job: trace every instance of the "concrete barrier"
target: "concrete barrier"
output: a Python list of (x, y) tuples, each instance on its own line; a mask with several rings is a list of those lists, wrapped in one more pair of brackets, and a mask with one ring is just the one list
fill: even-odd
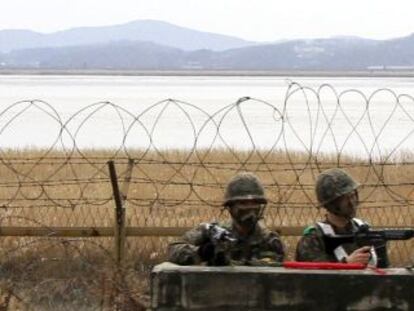
[(315, 270), (301, 270), (267, 267), (223, 267), (179, 266), (169, 263), (163, 263), (154, 268), (151, 277), (151, 306), (153, 311), (182, 311), (186, 310), (209, 311), (213, 310), (222, 311), (266, 311), (270, 310), (297, 311), (301, 310), (336, 311), (357, 311), (361, 310), (378, 311), (389, 310), (398, 311), (402, 310), (414, 311), (414, 273), (406, 269), (387, 269), (385, 275), (381, 275), (372, 270), (341, 271)]

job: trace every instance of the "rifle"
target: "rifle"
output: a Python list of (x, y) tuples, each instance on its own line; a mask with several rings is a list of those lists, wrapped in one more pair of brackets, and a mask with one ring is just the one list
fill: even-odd
[(212, 223), (206, 223), (205, 226), (206, 231), (209, 239), (212, 244), (216, 246), (223, 243), (223, 242), (227, 242), (231, 244), (237, 242), (237, 239), (233, 237), (232, 233), (228, 230), (218, 225), (218, 223), (214, 222)]
[(414, 229), (406, 228), (408, 229), (390, 229), (374, 230), (370, 229), (368, 225), (365, 224), (360, 226), (356, 232), (352, 234), (346, 234), (324, 235), (325, 246), (327, 251), (331, 253), (340, 245), (348, 243), (354, 243), (360, 247), (367, 246), (373, 246), (377, 253), (380, 261), (378, 265), (380, 267), (384, 267), (388, 266), (388, 259), (386, 251), (386, 244), (388, 241), (401, 240), (407, 240), (414, 237)]
[(204, 223), (203, 226), (204, 231), (208, 240), (208, 241), (200, 246), (199, 250), (199, 254), (202, 259), (207, 261), (208, 265), (217, 266), (223, 266), (229, 264), (228, 252), (235, 243), (237, 243), (237, 239), (233, 237), (232, 233), (228, 230), (218, 225), (218, 224), (214, 222), (212, 223)]

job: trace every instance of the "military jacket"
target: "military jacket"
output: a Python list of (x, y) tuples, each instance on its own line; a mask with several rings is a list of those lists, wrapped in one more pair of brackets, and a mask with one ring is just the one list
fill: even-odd
[[(296, 255), (296, 261), (317, 262), (338, 262), (337, 256), (333, 253), (328, 252), (325, 246), (323, 229), (316, 223), (315, 225), (306, 228), (302, 237), (297, 244)], [(326, 220), (321, 223), (327, 224), (331, 226), (335, 234), (350, 234), (354, 233), (358, 230), (358, 226), (354, 220), (350, 221), (345, 228), (338, 228)], [(389, 264), (387, 253), (385, 245), (382, 245), (378, 252), (376, 250), (374, 255), (378, 257), (378, 267), (386, 268)], [(340, 245), (349, 256), (352, 252), (361, 247), (355, 243), (348, 243)]]
[[(278, 234), (267, 229), (264, 225), (259, 222), (252, 233), (246, 237), (243, 237), (238, 234), (232, 222), (225, 224), (220, 224), (220, 226), (229, 230), (236, 241), (225, 250), (225, 255), (228, 260), (226, 264), (233, 265), (271, 265), (283, 261), (285, 254), (284, 247), (280, 239)], [(200, 255), (199, 249), (209, 242), (205, 224), (200, 225), (185, 233), (183, 237), (179, 240), (170, 244), (168, 248), (168, 257), (171, 262), (182, 265), (202, 264), (203, 260)]]

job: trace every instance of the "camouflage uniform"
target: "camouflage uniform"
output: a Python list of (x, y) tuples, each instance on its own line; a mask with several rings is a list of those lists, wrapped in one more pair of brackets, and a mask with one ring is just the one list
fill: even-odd
[[(283, 245), (277, 233), (270, 231), (260, 223), (258, 223), (253, 233), (246, 237), (240, 237), (232, 224), (231, 223), (220, 225), (229, 230), (237, 240), (237, 242), (227, 247), (224, 246), (220, 261), (209, 263), (215, 265), (272, 265), (277, 263), (283, 261), (285, 252)], [(202, 258), (204, 257), (200, 250), (204, 245), (208, 245), (209, 241), (203, 225), (200, 225), (184, 234), (182, 239), (169, 245), (169, 261), (177, 264), (184, 265), (200, 264), (204, 262), (208, 262), (210, 258)]]
[[(304, 231), (303, 236), (298, 243), (296, 251), (296, 260), (300, 261), (321, 262), (338, 262), (338, 256), (326, 249), (323, 230), (321, 226), (324, 224), (328, 224), (335, 234), (351, 234), (356, 232), (361, 224), (367, 225), (366, 223), (356, 218), (351, 218), (345, 228), (339, 228), (332, 224), (327, 220), (308, 227)], [(335, 200), (346, 194), (356, 190), (359, 185), (345, 172), (339, 169), (332, 169), (326, 171), (319, 175), (316, 184), (316, 192), (318, 200), (323, 206), (331, 212), (339, 215), (340, 212), (335, 204)], [(387, 267), (389, 263), (385, 244), (381, 245), (372, 252), (372, 257), (377, 257), (378, 260), (377, 267)], [(347, 243), (341, 245), (346, 254), (344, 255), (349, 255), (357, 249), (361, 247), (355, 243)]]
[[(322, 232), (321, 228), (317, 224), (307, 227), (304, 231), (304, 236), (300, 240), (297, 247), (296, 256), (296, 260), (301, 261), (312, 261), (321, 262), (325, 261), (330, 262), (336, 262), (337, 260), (333, 253), (328, 253), (325, 247), (323, 230)], [(330, 221), (326, 220), (322, 223), (330, 224), (336, 234), (349, 234), (353, 233), (358, 229), (355, 223), (351, 222), (344, 228), (339, 228), (328, 222)], [(353, 243), (341, 244), (349, 255), (354, 251), (361, 247)]]
[[(232, 218), (232, 222), (220, 226), (227, 229), (232, 237), (232, 242), (227, 241), (223, 242), (211, 241), (206, 224), (202, 224), (186, 233), (180, 240), (169, 245), (169, 261), (183, 265), (199, 264), (204, 262), (210, 265), (272, 265), (282, 261), (284, 257), (284, 247), (277, 233), (269, 231), (265, 226), (258, 221), (262, 216), (267, 201), (264, 191), (264, 187), (256, 176), (250, 173), (240, 173), (233, 177), (227, 185), (225, 193), (223, 206), (228, 210)], [(248, 229), (243, 236), (239, 234), (237, 228), (241, 228)], [(249, 204), (253, 204), (253, 208), (248, 207)]]

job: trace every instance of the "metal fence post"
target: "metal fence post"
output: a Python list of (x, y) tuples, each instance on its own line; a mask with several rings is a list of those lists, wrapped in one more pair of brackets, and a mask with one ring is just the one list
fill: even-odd
[(122, 197), (119, 189), (118, 182), (114, 163), (113, 159), (107, 162), (109, 169), (110, 176), (115, 204), (115, 221), (114, 228), (115, 250), (115, 259), (118, 266), (121, 266), (124, 257), (125, 243), (125, 209), (123, 205)]

